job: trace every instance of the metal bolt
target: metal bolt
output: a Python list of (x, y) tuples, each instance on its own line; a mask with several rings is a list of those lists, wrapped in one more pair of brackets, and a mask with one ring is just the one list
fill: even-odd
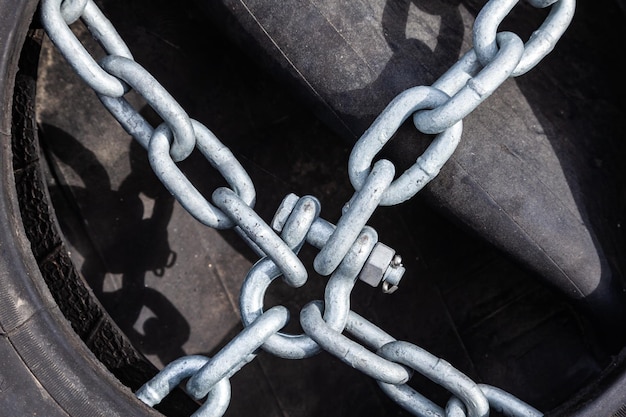
[(382, 281), (382, 291), (386, 294), (390, 294), (396, 291), (398, 288), (399, 283), (405, 271), (405, 269), (402, 264), (402, 260), (400, 256), (396, 254), (393, 258), (383, 276)]
[(383, 285), (383, 292), (388, 293), (394, 292), (397, 288), (405, 269), (402, 265), (400, 256), (396, 254), (394, 250), (386, 245), (379, 242), (375, 246), (362, 269), (359, 275), (359, 279), (376, 288), (382, 281)]

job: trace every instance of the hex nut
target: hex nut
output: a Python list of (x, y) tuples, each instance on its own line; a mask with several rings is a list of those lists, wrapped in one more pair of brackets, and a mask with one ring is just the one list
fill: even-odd
[(373, 287), (377, 287), (381, 282), (395, 255), (395, 250), (386, 245), (379, 242), (374, 247), (364, 266), (359, 274), (359, 279)]

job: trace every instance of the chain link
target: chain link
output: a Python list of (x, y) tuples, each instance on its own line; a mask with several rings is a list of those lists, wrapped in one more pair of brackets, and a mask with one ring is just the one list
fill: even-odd
[(465, 117), (475, 109), (497, 89), (511, 74), (518, 64), (523, 52), (523, 42), (516, 34), (509, 32), (500, 32), (497, 36), (497, 40), (500, 47), (495, 57), (476, 74), (471, 77), (468, 81), (443, 104), (431, 110), (424, 110), (416, 112), (413, 118), (414, 123), (418, 130), (424, 133), (436, 134), (441, 132), (453, 125)]
[[(508, 417), (540, 417), (544, 415), (541, 412), (532, 407), (510, 394), (498, 388), (485, 384), (476, 384), (487, 399), (491, 408), (503, 414)], [(467, 417), (466, 407), (460, 399), (456, 397), (452, 397), (446, 405), (445, 414), (448, 417)]]
[(64, 0), (61, 4), (61, 13), (63, 18), (68, 25), (70, 25), (78, 20), (82, 15), (89, 0)]
[[(573, 18), (575, 7), (575, 0), (561, 0), (553, 3), (550, 13), (538, 30), (534, 31), (524, 48), (523, 53), (516, 68), (510, 73), (514, 77), (524, 74), (533, 68), (548, 54), (552, 51), (556, 43), (561, 37)], [(481, 63), (486, 66), (493, 61), (498, 52), (499, 46), (497, 39), (497, 29), (508, 13), (512, 10), (519, 0), (498, 0), (488, 2), (478, 15), (474, 23), (473, 38), (474, 48)], [(547, 7), (546, 1), (530, 1), (534, 7)]]
[[(130, 90), (128, 86), (121, 80), (105, 71), (94, 59), (71, 31), (62, 14), (61, 9), (62, 0), (47, 0), (42, 2), (41, 11), (43, 24), (49, 37), (54, 44), (65, 57), (72, 68), (93, 90), (100, 94), (112, 97), (120, 97)], [(103, 47), (109, 54), (133, 59), (132, 54), (111, 23), (102, 13), (92, 0), (87, 0), (80, 16), (87, 26), (94, 38), (100, 42)]]
[(231, 219), (254, 243), (260, 247), (267, 256), (277, 265), (284, 277), (285, 281), (294, 287), (300, 287), (305, 284), (308, 276), (306, 269), (295, 253), (291, 249), (272, 229), (266, 222), (235, 193), (230, 189), (221, 187), (214, 192), (212, 197), (216, 205), (226, 213)]
[[(349, 178), (355, 190), (336, 226), (319, 217), (321, 204), (315, 197), (287, 195), (269, 226), (253, 209), (256, 196), (252, 180), (231, 152), (201, 123), (191, 119), (171, 95), (135, 60), (121, 37), (92, 0), (42, 0), (42, 20), (49, 37), (81, 78), (91, 87), (119, 124), (148, 151), (151, 166), (160, 180), (192, 216), (210, 228), (234, 228), (262, 258), (250, 270), (244, 282), (239, 301), (244, 329), (211, 359), (196, 355), (183, 357), (171, 363), (135, 393), (140, 400), (152, 407), (157, 404), (176, 386), (186, 380), (186, 391), (196, 399), (207, 398), (194, 416), (223, 416), (231, 399), (229, 378), (255, 357), (260, 348), (287, 359), (305, 358), (324, 350), (376, 380), (385, 393), (414, 416), (487, 417), (491, 408), (513, 417), (537, 417), (543, 414), (510, 394), (490, 385), (478, 384), (444, 360), (411, 343), (399, 341), (350, 309), (350, 296), (358, 278), (374, 287), (382, 283), (389, 293), (396, 288), (405, 270), (394, 250), (379, 242), (377, 232), (366, 224), (379, 205), (396, 205), (411, 198), (435, 177), (457, 147), (462, 133), (462, 121), (507, 79), (526, 73), (550, 52), (572, 20), (576, 0), (527, 0), (533, 8), (551, 8), (547, 18), (525, 44), (517, 34), (497, 31), (500, 24), (518, 0), (490, 0), (478, 14), (473, 30), (474, 46), (430, 86), (417, 86), (400, 93), (383, 111), (355, 145), (348, 161)], [(286, 308), (278, 305), (263, 312), (264, 294), (275, 279), (282, 276), (286, 283), (296, 288), (305, 284), (308, 272), (296, 254), (306, 242), (320, 250), (312, 265), (319, 274), (329, 277), (323, 301), (312, 301), (299, 312), (303, 334), (291, 335), (280, 332), (290, 318)], [(394, 180), (395, 166), (388, 160), (373, 161), (409, 116), (419, 132), (436, 135), (429, 147), (410, 168)], [(217, 188), (208, 202), (176, 166), (197, 148), (233, 189)], [(415, 370), (453, 394), (444, 409), (407, 385)], [(68, 27), (80, 19), (109, 55), (97, 63)], [(165, 121), (155, 129), (123, 97), (132, 87)]]
[[(404, 121), (417, 111), (425, 109), (432, 109), (445, 103), (450, 97), (445, 93), (435, 88), (419, 86), (407, 90), (397, 96), (378, 117), (355, 145), (350, 155), (348, 167), (350, 179), (355, 190), (361, 190), (371, 171), (370, 167), (375, 157), (393, 136)], [(380, 204), (388, 206), (398, 204), (411, 198), (436, 176), (443, 165), (450, 157), (456, 148), (460, 140), (462, 131), (462, 121), (458, 122), (438, 135), (424, 153), (419, 157), (414, 165), (408, 169), (388, 186), (381, 199)]]
[[(378, 354), (388, 360), (405, 365), (425, 376), (434, 382), (447, 389), (463, 402), (467, 409), (469, 417), (485, 417), (489, 415), (489, 405), (486, 398), (478, 386), (468, 377), (453, 367), (447, 362), (437, 357), (417, 346), (404, 341), (396, 341), (384, 345), (378, 350)], [(394, 398), (394, 391), (398, 389), (397, 385), (391, 385), (379, 380), (379, 385), (390, 397)], [(405, 388), (411, 389), (407, 385)]]
[[(195, 145), (195, 135), (190, 118), (182, 107), (152, 75), (135, 61), (124, 57), (111, 55), (102, 59), (100, 63), (103, 69), (129, 85), (146, 100), (149, 105), (155, 110), (173, 132), (174, 140), (170, 151), (172, 158), (177, 162), (182, 161), (190, 155)], [(120, 96), (117, 100), (126, 100)]]
[(245, 365), (256, 357), (256, 351), (266, 340), (285, 326), (289, 320), (289, 312), (285, 307), (277, 306), (272, 308), (260, 316), (250, 325), (246, 327), (195, 374), (190, 378), (186, 385), (187, 392), (195, 398), (200, 399), (206, 396), (215, 385), (224, 378), (229, 378)]
[(374, 166), (362, 188), (355, 193), (346, 208), (335, 229), (314, 260), (314, 268), (320, 275), (328, 275), (335, 271), (344, 258), (359, 235), (361, 231), (379, 204), (385, 191), (392, 182), (396, 167), (389, 161), (380, 159)]
[[(154, 132), (148, 146), (149, 152), (149, 161), (155, 173), (168, 190), (174, 195), (182, 206), (199, 221), (203, 224), (216, 229), (223, 229), (233, 227), (234, 223), (226, 214), (206, 200), (177, 167), (170, 155), (170, 145), (172, 141), (172, 132), (167, 124), (161, 124)], [(223, 176), (234, 191), (245, 204), (250, 207), (254, 206), (256, 195), (252, 180), (229, 149), (220, 142), (211, 131), (202, 124), (192, 119), (191, 124), (194, 132), (196, 147), (210, 164), (214, 168)]]
[(311, 302), (302, 309), (300, 315), (300, 322), (303, 329), (306, 333), (328, 352), (332, 354), (348, 365), (375, 379), (389, 384), (398, 385), (405, 384), (411, 377), (411, 371), (399, 364), (390, 361), (380, 356), (342, 334), (329, 327), (322, 317), (322, 311), (323, 307), (321, 302)]
[[(210, 362), (210, 358), (198, 355), (190, 355), (178, 359), (172, 362), (160, 371), (158, 375), (140, 388), (136, 393), (137, 398), (149, 406), (152, 407), (160, 403), (175, 387), (186, 379), (196, 374), (205, 366)], [(231, 396), (231, 388), (228, 378), (222, 378), (209, 392), (204, 403), (191, 417), (221, 417), (226, 411), (229, 405)]]

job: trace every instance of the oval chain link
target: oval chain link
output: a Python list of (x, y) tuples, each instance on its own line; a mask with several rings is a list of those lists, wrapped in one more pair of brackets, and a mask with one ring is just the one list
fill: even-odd
[(523, 42), (517, 35), (510, 32), (501, 32), (496, 36), (500, 47), (496, 56), (476, 75), (470, 78), (464, 86), (446, 102), (431, 110), (422, 110), (415, 113), (413, 120), (418, 130), (424, 133), (435, 134), (442, 132), (468, 115), (474, 110), (486, 99), (507, 79), (518, 64), (523, 52)]
[[(190, 118), (182, 107), (154, 77), (134, 60), (118, 56), (107, 56), (101, 60), (100, 64), (106, 71), (127, 83), (146, 100), (149, 105), (155, 110), (173, 132), (174, 140), (171, 146), (170, 152), (172, 159), (176, 162), (182, 161), (190, 155), (195, 146), (196, 139)], [(125, 100), (122, 96), (116, 100)]]
[(411, 373), (408, 369), (401, 365), (387, 360), (331, 328), (324, 321), (322, 315), (322, 302), (314, 302), (308, 304), (300, 311), (300, 322), (303, 330), (326, 351), (332, 354), (348, 365), (377, 380), (396, 385), (404, 384), (410, 379)]
[(228, 379), (244, 366), (255, 358), (257, 350), (267, 339), (285, 326), (289, 320), (289, 312), (285, 307), (277, 306), (270, 309), (262, 315), (252, 324), (245, 328), (189, 379), (186, 385), (187, 392), (196, 399), (202, 399), (223, 379)]
[(62, 0), (61, 6), (61, 13), (66, 23), (70, 25), (77, 21), (82, 15), (89, 0)]
[[(508, 417), (542, 417), (544, 414), (507, 392), (492, 386), (484, 384), (478, 384), (478, 386), (487, 399), (491, 408), (499, 412)], [(456, 397), (452, 397), (448, 402), (445, 409), (446, 417), (468, 417), (465, 405)]]
[[(366, 179), (370, 175), (372, 162), (376, 156), (393, 136), (405, 120), (419, 110), (430, 109), (441, 105), (448, 100), (449, 96), (436, 88), (420, 86), (406, 90), (395, 98), (378, 117), (354, 146), (350, 155), (348, 166), (349, 177), (355, 190), (360, 191)], [(380, 205), (388, 206), (398, 204), (411, 198), (436, 176), (443, 165), (450, 157), (456, 148), (460, 140), (462, 132), (462, 121), (458, 122), (438, 135), (424, 153), (417, 159), (416, 163), (390, 184), (380, 200)]]
[[(186, 379), (194, 375), (210, 362), (210, 358), (199, 355), (190, 355), (177, 359), (169, 364), (164, 368), (152, 379), (137, 390), (136, 395), (140, 400), (149, 406), (152, 407), (159, 403), (177, 386)], [(210, 390), (203, 404), (191, 417), (220, 417), (224, 415), (230, 403), (231, 393), (231, 387), (228, 379), (223, 378)]]
[(315, 258), (313, 266), (318, 273), (325, 276), (329, 275), (336, 270), (358, 237), (366, 223), (374, 212), (388, 187), (392, 182), (395, 171), (394, 165), (386, 160), (380, 160), (374, 166), (360, 190), (356, 192), (348, 204), (346, 209), (338, 222), (334, 231)]
[[(179, 170), (170, 155), (170, 145), (172, 141), (172, 132), (167, 124), (161, 124), (153, 133), (149, 146), (149, 161), (156, 175), (182, 206), (200, 222), (212, 228), (221, 229), (233, 227), (233, 221), (219, 209), (206, 200), (183, 173)], [(229, 149), (220, 142), (211, 131), (202, 124), (192, 119), (191, 122), (196, 140), (196, 147), (210, 164), (219, 172), (233, 189), (234, 193), (248, 206), (253, 207), (255, 202), (256, 195), (253, 183), (250, 177)]]
[[(61, 12), (61, 0), (47, 0), (42, 2), (41, 7), (42, 22), (50, 39), (65, 58), (77, 74), (97, 93), (112, 97), (121, 97), (127, 92), (129, 87), (121, 80), (105, 71), (94, 59), (77, 38), (70, 29)], [(109, 54), (133, 59), (132, 54), (111, 23), (102, 13), (92, 0), (88, 0), (85, 7), (82, 11), (81, 17), (86, 23), (88, 28), (95, 39), (99, 41), (104, 48)]]
[(277, 265), (287, 283), (296, 288), (305, 284), (308, 276), (306, 269), (295, 253), (291, 249), (254, 210), (250, 207), (232, 190), (223, 187), (217, 189), (212, 196), (215, 205), (228, 215), (233, 222)]
[[(510, 75), (514, 77), (524, 74), (536, 66), (546, 55), (550, 53), (571, 22), (575, 9), (575, 0), (559, 0), (552, 4), (550, 13), (542, 24), (531, 36), (525, 45), (523, 54), (518, 64)], [(500, 24), (520, 0), (491, 0), (485, 5), (476, 18), (474, 25), (473, 36), (474, 48), (480, 61), (484, 65), (488, 65), (498, 53), (497, 30)], [(546, 2), (532, 2), (531, 4), (536, 7), (535, 3), (539, 3), (539, 7), (547, 7)]]
[[(462, 400), (468, 411), (469, 417), (487, 417), (489, 413), (489, 403), (477, 384), (464, 374), (459, 371), (447, 362), (437, 357), (417, 346), (407, 342), (395, 341), (382, 346), (377, 353), (388, 360), (407, 366), (452, 392), (455, 396)], [(378, 381), (382, 389), (394, 399), (396, 387), (384, 382)], [(413, 390), (409, 387), (405, 386), (405, 390)]]

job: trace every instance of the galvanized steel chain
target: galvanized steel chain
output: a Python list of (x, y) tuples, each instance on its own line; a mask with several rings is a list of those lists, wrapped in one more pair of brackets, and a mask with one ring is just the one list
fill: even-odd
[[(498, 31), (498, 26), (519, 0), (490, 0), (477, 16), (473, 30), (473, 47), (431, 86), (413, 87), (399, 94), (379, 116), (352, 149), (347, 171), (355, 190), (336, 226), (320, 217), (320, 202), (313, 196), (287, 195), (269, 226), (253, 209), (256, 193), (251, 178), (226, 146), (204, 125), (190, 118), (179, 104), (153, 76), (132, 58), (132, 53), (93, 0), (42, 0), (41, 15), (48, 36), (83, 80), (94, 90), (102, 103), (132, 137), (148, 151), (151, 167), (166, 187), (191, 215), (206, 226), (221, 229), (234, 227), (250, 246), (262, 257), (247, 274), (240, 296), (240, 307), (244, 330), (212, 358), (191, 355), (172, 362), (135, 394), (150, 407), (158, 403), (176, 386), (187, 379), (186, 391), (196, 399), (207, 398), (194, 416), (223, 416), (230, 402), (230, 377), (254, 358), (260, 348), (284, 358), (299, 359), (314, 355), (323, 349), (377, 380), (382, 390), (401, 406), (416, 416), (487, 416), (491, 407), (509, 416), (541, 416), (540, 412), (498, 388), (476, 383), (447, 362), (410, 343), (397, 340), (350, 310), (350, 295), (357, 279), (392, 293), (396, 289), (405, 270), (394, 250), (379, 242), (377, 232), (366, 224), (379, 205), (394, 205), (410, 199), (436, 175), (455, 150), (462, 135), (462, 121), (507, 79), (526, 73), (551, 51), (573, 18), (575, 0), (527, 0), (535, 8), (552, 7), (546, 19), (525, 44), (517, 34)], [(320, 274), (329, 277), (323, 301), (313, 301), (303, 308), (299, 318), (305, 334), (291, 335), (280, 332), (289, 320), (288, 310), (280, 305), (263, 311), (264, 294), (278, 276), (294, 287), (300, 287), (307, 281), (307, 271), (297, 254), (305, 242), (319, 249), (313, 267)], [(419, 132), (436, 135), (429, 147), (411, 167), (394, 180), (395, 166), (389, 160), (373, 160), (409, 116)], [(219, 171), (231, 188), (217, 188), (209, 202), (176, 166), (196, 149)], [(406, 385), (415, 370), (450, 391), (452, 395), (444, 409)], [(68, 26), (80, 19), (109, 55), (97, 63)], [(163, 119), (163, 124), (153, 128), (123, 97), (132, 87)], [(364, 345), (342, 335), (347, 332)]]

